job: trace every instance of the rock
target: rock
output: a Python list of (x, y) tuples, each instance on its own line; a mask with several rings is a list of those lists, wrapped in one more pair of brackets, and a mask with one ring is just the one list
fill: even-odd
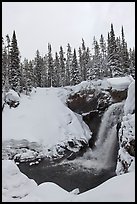
[(19, 104), (20, 99), (18, 93), (13, 90), (11, 90), (7, 93), (6, 94), (4, 98), (5, 103), (9, 105), (11, 109), (11, 107), (12, 107), (16, 108)]

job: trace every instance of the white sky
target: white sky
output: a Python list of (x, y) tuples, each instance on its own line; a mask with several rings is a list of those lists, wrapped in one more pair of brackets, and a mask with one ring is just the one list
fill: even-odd
[(110, 30), (110, 24), (113, 23), (116, 36), (121, 36), (121, 30), (122, 24), (124, 27), (125, 37), (129, 47), (135, 47), (135, 2), (2, 2), (2, 35), (5, 39), (7, 33), (11, 38), (14, 30), (16, 31), (18, 45), (22, 58), (26, 57), (26, 58), (30, 59), (34, 58), (37, 48), (43, 56), (47, 51), (47, 46), (48, 42), (51, 43), (53, 52), (58, 51), (61, 44), (66, 52), (68, 42), (74, 48), (78, 49), (81, 44), (81, 39), (84, 38), (86, 45), (92, 48), (93, 39), (94, 35), (98, 41), (102, 33), (107, 40), (107, 35)]

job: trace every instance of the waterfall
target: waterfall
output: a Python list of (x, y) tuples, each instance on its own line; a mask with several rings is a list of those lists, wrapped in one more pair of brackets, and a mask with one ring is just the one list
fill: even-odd
[(101, 124), (99, 129), (99, 133), (98, 133), (96, 145), (97, 147), (103, 144), (106, 140), (110, 140), (110, 144), (111, 142), (109, 135), (110, 135), (113, 128), (118, 122), (120, 122), (123, 116), (123, 110), (124, 104), (125, 103), (122, 102), (118, 103), (112, 104), (104, 114), (102, 119)]
[(116, 103), (111, 105), (104, 114), (102, 118), (101, 124), (99, 130), (97, 137), (97, 140), (95, 144), (96, 148), (86, 153), (85, 152), (84, 158), (90, 161), (90, 167), (93, 168), (99, 169), (104, 168), (108, 168), (113, 166), (115, 162), (114, 159), (115, 154), (116, 156), (117, 148), (117, 123), (122, 121), (123, 113), (124, 102), (119, 102), (121, 103)]

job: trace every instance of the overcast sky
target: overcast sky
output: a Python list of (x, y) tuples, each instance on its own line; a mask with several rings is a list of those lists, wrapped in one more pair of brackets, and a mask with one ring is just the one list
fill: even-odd
[(110, 24), (113, 23), (114, 27), (115, 35), (120, 37), (121, 33), (121, 29), (122, 25), (124, 26), (125, 36), (129, 47), (133, 48), (135, 43), (135, 2), (2, 2), (2, 34), (4, 38), (8, 33), (11, 38), (14, 30), (16, 31), (18, 45), (22, 58), (33, 59), (38, 48), (42, 56), (47, 52), (47, 46), (48, 42), (51, 43), (53, 52), (58, 51), (61, 44), (66, 52), (67, 42), (74, 48), (78, 49), (81, 44), (81, 40), (83, 37), (87, 46), (92, 47), (93, 37), (95, 36), (98, 41), (102, 33), (107, 40), (107, 35), (110, 30)]

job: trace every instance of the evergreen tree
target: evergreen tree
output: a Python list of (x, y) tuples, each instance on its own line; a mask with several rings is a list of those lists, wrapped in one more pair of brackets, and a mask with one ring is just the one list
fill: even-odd
[(7, 51), (5, 46), (2, 46), (2, 84), (3, 92), (5, 88), (6, 76), (7, 62)]
[(71, 85), (75, 85), (79, 83), (80, 82), (79, 77), (79, 69), (77, 60), (76, 51), (74, 48), (74, 52), (72, 62), (72, 71), (71, 80), (70, 81)]
[(107, 65), (106, 67), (107, 61), (107, 50), (106, 43), (102, 34), (101, 33), (100, 42), (100, 63), (101, 69), (100, 67), (101, 71), (101, 75), (102, 77), (106, 77), (107, 75)]
[(92, 61), (92, 68), (91, 79), (95, 79), (100, 78), (102, 77), (101, 62), (101, 57), (99, 44), (95, 38), (94, 36), (93, 43), (94, 49), (94, 53)]
[(64, 54), (62, 46), (60, 46), (59, 58), (60, 64), (60, 86), (65, 86), (65, 61)]
[(33, 68), (31, 60), (29, 62), (28, 59), (25, 58), (23, 63), (22, 70), (22, 91), (26, 93), (26, 95), (30, 94), (31, 91), (34, 85), (33, 86), (34, 81)]
[(86, 53), (86, 49), (84, 40), (82, 37), (82, 49), (81, 62), (81, 70), (82, 68), (81, 72), (82, 71), (81, 75), (82, 77), (82, 81), (85, 81), (87, 78), (87, 64)]
[(133, 51), (130, 47), (129, 52), (129, 57), (130, 65), (129, 66), (130, 70), (130, 74), (135, 80), (135, 50), (133, 47)]
[(28, 63), (28, 59), (25, 58), (23, 61), (23, 63), (21, 63), (21, 71), (22, 75), (21, 80), (21, 92), (25, 93), (26, 95), (27, 93), (27, 77)]
[(79, 61), (78, 62), (79, 66), (79, 70), (80, 74), (79, 73), (80, 77), (80, 83), (83, 79), (82, 75), (83, 71), (82, 66), (83, 66), (82, 63), (82, 51), (80, 46), (78, 51), (79, 55)]
[(48, 87), (52, 87), (54, 82), (52, 81), (54, 80), (53, 77), (53, 60), (52, 53), (51, 44), (48, 43), (48, 80), (47, 81)]
[(33, 79), (34, 79), (33, 70), (33, 66), (31, 60), (28, 62), (28, 67), (26, 75), (27, 75), (26, 79), (27, 93), (27, 94), (31, 92), (33, 87), (33, 82), (34, 84)]
[(43, 64), (41, 72), (41, 87), (47, 87), (48, 85), (48, 59), (47, 55), (45, 55), (42, 60), (43, 62)]
[(106, 45), (103, 35), (101, 33), (100, 42), (100, 53), (102, 58), (105, 59), (106, 55)]
[(109, 72), (108, 72), (110, 75), (110, 77), (113, 77), (117, 75), (118, 60), (118, 56), (116, 48), (116, 43), (114, 31), (113, 26), (113, 24), (111, 24), (111, 30), (108, 36), (108, 63), (107, 65), (109, 69)]
[(115, 76), (124, 76), (124, 74), (122, 68), (122, 51), (120, 50), (122, 50), (121, 46), (121, 42), (120, 37), (117, 37), (116, 40), (116, 52), (117, 56), (116, 54), (117, 58), (117, 73), (115, 73)]
[[(87, 80), (91, 79), (91, 71), (92, 67), (90, 66), (91, 60), (91, 56), (90, 52), (89, 47), (87, 47), (86, 52), (85, 59), (86, 65), (87, 75), (86, 73), (87, 77), (86, 75)], [(81, 76), (81, 75), (80, 74), (80, 76)]]
[(67, 49), (67, 53), (66, 66), (66, 70), (65, 74), (66, 78), (66, 85), (65, 83), (66, 86), (70, 85), (71, 70), (72, 66), (71, 68), (72, 62), (72, 54), (70, 45), (68, 42)]
[(60, 83), (59, 85), (60, 77), (60, 66), (59, 59), (57, 51), (55, 54), (54, 67), (54, 85), (55, 87), (59, 87)]
[(122, 60), (122, 64), (121, 64), (123, 72), (126, 74), (126, 73), (129, 74), (129, 55), (127, 47), (127, 43), (125, 41), (124, 30), (122, 25), (122, 31), (121, 29), (122, 37), (122, 49), (121, 50), (122, 54), (121, 52)]
[(20, 84), (21, 80), (21, 76), (20, 63), (19, 51), (18, 47), (17, 42), (15, 31), (14, 30), (12, 39), (11, 43), (10, 56), (10, 62), (9, 77), (10, 88), (11, 88), (17, 92), (18, 94), (21, 90), (21, 86)]
[(34, 64), (35, 62), (34, 71), (35, 83), (35, 87), (41, 87), (41, 74), (43, 63), (42, 58), (41, 58), (39, 50), (37, 50), (36, 53), (35, 61)]

